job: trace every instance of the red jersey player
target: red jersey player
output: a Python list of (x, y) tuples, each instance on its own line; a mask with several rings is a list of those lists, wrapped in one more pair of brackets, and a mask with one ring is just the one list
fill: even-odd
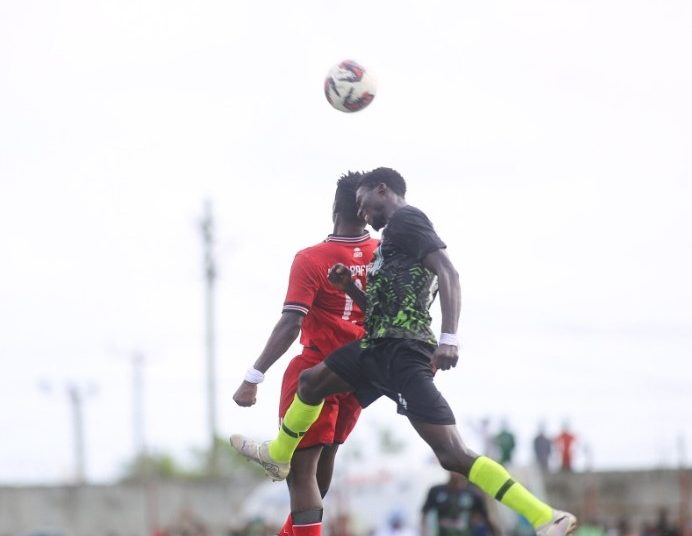
[[(321, 361), (334, 350), (363, 336), (364, 314), (348, 295), (330, 284), (327, 277), (329, 269), (336, 263), (341, 263), (350, 268), (356, 284), (364, 288), (367, 270), (378, 243), (365, 230), (365, 221), (358, 215), (355, 194), (360, 178), (359, 173), (348, 173), (338, 180), (333, 209), (333, 233), (323, 242), (297, 252), (291, 268), (288, 289), (281, 316), (270, 336), (262, 353), (248, 372), (233, 398), (241, 407), (255, 404), (258, 383), (262, 381), (266, 370), (282, 356), (301, 332), (302, 352), (290, 362), (284, 373), (279, 411), (281, 420), (296, 395), (300, 373)], [(333, 470), (334, 458), (339, 444), (343, 443), (355, 425), (362, 408), (352, 393), (327, 398), (317, 421), (306, 433), (292, 459), (287, 481), (291, 500), (291, 513), (279, 535), (307, 536), (318, 533), (323, 510), (305, 509), (300, 505), (319, 503), (328, 490)]]

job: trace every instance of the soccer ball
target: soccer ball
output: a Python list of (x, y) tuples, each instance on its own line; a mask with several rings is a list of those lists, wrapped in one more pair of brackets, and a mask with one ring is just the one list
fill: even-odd
[(348, 113), (360, 111), (369, 105), (374, 98), (376, 91), (376, 85), (372, 76), (359, 64), (351, 60), (345, 60), (331, 68), (324, 82), (324, 92), (329, 103), (337, 110)]

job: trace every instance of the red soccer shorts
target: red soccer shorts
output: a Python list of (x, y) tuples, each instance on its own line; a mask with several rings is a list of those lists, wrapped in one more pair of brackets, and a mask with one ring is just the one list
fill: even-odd
[[(355, 426), (361, 411), (361, 407), (358, 401), (352, 393), (343, 393), (327, 397), (320, 415), (303, 437), (298, 448), (303, 449), (319, 445), (343, 444)], [(293, 358), (287, 367), (283, 377), (279, 410), (279, 417), (282, 419), (293, 400), (297, 390), (299, 377), (301, 372), (319, 362), (322, 358), (315, 352), (306, 348), (302, 354)]]

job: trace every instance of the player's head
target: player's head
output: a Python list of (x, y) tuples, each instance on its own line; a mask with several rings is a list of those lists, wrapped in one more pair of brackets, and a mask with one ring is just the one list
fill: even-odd
[(402, 176), (396, 171), (390, 168), (380, 167), (363, 175), (356, 194), (359, 210), (365, 219), (374, 229), (378, 230), (385, 226), (394, 209), (400, 206), (405, 201), (406, 183)]
[(356, 191), (362, 177), (362, 173), (349, 171), (341, 176), (337, 182), (337, 186), (333, 206), (333, 220), (335, 223), (338, 216), (342, 223), (365, 226), (365, 220), (359, 215), (358, 206), (356, 200)]

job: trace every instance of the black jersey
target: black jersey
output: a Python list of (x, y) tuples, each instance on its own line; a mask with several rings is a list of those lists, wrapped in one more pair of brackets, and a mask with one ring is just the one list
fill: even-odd
[(435, 512), (438, 531), (438, 536), (487, 536), (490, 532), (487, 508), (481, 491), (471, 486), (460, 489), (453, 489), (446, 485), (438, 485), (430, 489), (422, 509), (423, 513)]
[(368, 274), (367, 284), (366, 335), (364, 346), (377, 339), (391, 338), (419, 340), (434, 345), (438, 344), (431, 329), (431, 319), (429, 308), (437, 292), (437, 276), (423, 265), (422, 261), (429, 253), (447, 247), (435, 231), (432, 224), (425, 214), (417, 208), (408, 205), (396, 210), (383, 230), (381, 243), (375, 254), (372, 267)]

